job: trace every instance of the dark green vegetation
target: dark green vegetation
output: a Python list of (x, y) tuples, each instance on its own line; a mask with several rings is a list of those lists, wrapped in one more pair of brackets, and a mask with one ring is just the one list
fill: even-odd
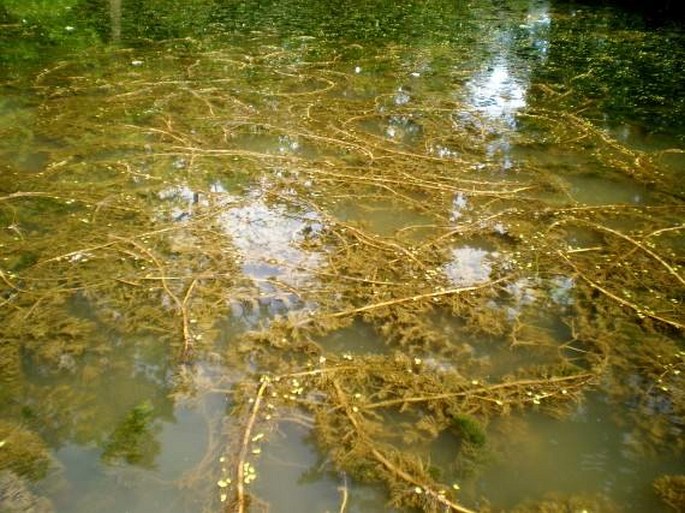
[[(339, 511), (356, 511), (363, 483), (377, 486), (397, 511), (634, 511), (682, 509), (682, 464), (673, 470), (669, 457), (682, 461), (685, 439), (684, 255), (683, 34), (679, 28), (648, 29), (639, 19), (572, 6), (553, 10), (547, 3), (347, 2), (333, 10), (327, 2), (143, 2), (11, 2), (3, 2), (2, 97), (0, 105), (0, 444), (0, 478), (16, 491), (14, 504), (47, 504), (28, 487), (53, 479), (43, 494), (55, 499), (57, 511), (146, 511), (146, 504), (122, 506), (123, 495), (143, 498), (156, 486), (167, 511), (277, 511), (268, 494), (279, 483), (260, 481), (270, 443), (287, 422), (306, 427), (322, 459), (309, 474), (340, 483)], [(611, 476), (627, 465), (635, 480), (614, 489), (559, 482), (539, 493), (533, 482), (544, 474), (526, 475), (511, 498), (496, 497), (499, 484), (486, 486), (488, 468), (519, 458), (517, 452), (550, 417), (559, 431), (575, 425), (592, 437), (590, 405), (599, 403), (617, 449), (616, 463), (590, 460)], [(206, 427), (193, 433), (207, 443), (176, 475), (164, 469), (163, 427), (180, 421), (184, 409), (194, 409)], [(71, 466), (64, 470), (47, 453), (66, 460), (75, 445), (97, 453), (97, 478), (117, 484), (77, 504), (66, 499)], [(571, 477), (576, 469), (559, 464), (558, 475)]]
[(156, 441), (151, 423), (154, 418), (152, 406), (148, 401), (133, 408), (124, 419), (114, 430), (105, 444), (102, 458), (108, 462), (122, 460), (130, 464), (146, 467), (153, 467), (155, 457), (159, 451), (159, 443)]

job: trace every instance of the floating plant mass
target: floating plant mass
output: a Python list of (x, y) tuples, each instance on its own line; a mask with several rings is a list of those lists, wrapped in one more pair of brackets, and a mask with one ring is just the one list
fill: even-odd
[[(395, 511), (458, 512), (619, 511), (612, 497), (598, 493), (558, 495), (489, 506), (475, 483), (496, 458), (512, 458), (504, 438), (534, 415), (569, 422), (594, 393), (621, 417), (626, 450), (635, 461), (668, 451), (681, 456), (685, 450), (683, 220), (682, 149), (663, 145), (649, 150), (614, 134), (599, 120), (600, 100), (577, 92), (593, 74), (541, 76), (511, 53), (493, 51), (549, 30), (549, 17), (528, 14), (503, 35), (495, 26), (481, 58), (501, 55), (484, 67), (455, 46), (448, 53), (443, 45), (324, 45), (301, 36), (284, 42), (269, 32), (234, 37), (161, 41), (134, 52), (102, 47), (85, 61), (67, 58), (38, 73), (26, 87), (40, 102), (40, 113), (20, 146), (15, 124), (0, 125), (0, 154), (11, 163), (0, 177), (0, 269), (2, 340), (0, 347), (0, 480), (20, 489), (53, 471), (47, 448), (77, 444), (98, 449), (97, 463), (128, 483), (149, 481), (194, 496), (194, 510), (240, 513), (269, 511), (269, 476), (263, 469), (284, 424), (304, 426), (320, 459), (318, 473), (334, 476), (343, 513), (361, 485), (375, 485)], [(164, 426), (177, 422), (186, 406), (203, 418), (206, 445), (181, 476), (157, 475)], [(654, 497), (677, 511), (682, 505), (682, 475), (666, 475), (654, 480)], [(578, 193), (577, 183), (597, 183), (597, 174), (607, 183), (602, 199)], [(41, 170), (26, 171), (39, 156), (21, 151), (50, 154)], [(545, 45), (526, 50), (542, 63), (549, 58)], [(609, 45), (643, 40), (613, 33)]]

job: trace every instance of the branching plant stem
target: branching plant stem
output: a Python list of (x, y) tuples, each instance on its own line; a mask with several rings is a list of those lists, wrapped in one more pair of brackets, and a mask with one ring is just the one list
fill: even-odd
[(392, 306), (408, 302), (412, 302), (445, 296), (454, 295), (475, 291), (501, 283), (511, 278), (511, 276), (507, 276), (478, 285), (466, 287), (453, 288), (439, 291), (406, 297), (376, 303), (353, 309), (326, 315), (331, 318), (338, 317), (344, 317), (361, 313), (384, 307)]
[[(378, 450), (373, 443), (367, 440), (370, 444), (371, 448), (371, 455), (391, 473), (413, 487), (419, 487), (421, 491), (443, 505), (458, 513), (475, 513), (474, 511), (449, 500), (444, 494), (439, 493), (432, 488), (432, 485), (420, 482), (415, 478), (395, 465)], [(334, 378), (332, 381), (337, 397), (338, 402), (341, 404), (346, 416), (353, 427), (358, 437), (365, 439), (367, 438), (362, 426), (356, 416), (360, 414), (353, 411), (339, 383)]]
[(263, 379), (259, 387), (252, 406), (251, 412), (244, 430), (242, 441), (237, 462), (236, 475), (236, 491), (237, 495), (236, 499), (235, 508), (236, 513), (245, 513), (246, 509), (245, 482), (246, 473), (245, 472), (247, 456), (252, 433), (257, 416), (259, 412), (264, 393), (269, 383), (268, 379)]
[(606, 296), (624, 306), (636, 312), (639, 316), (648, 317), (670, 326), (679, 330), (685, 330), (685, 325), (676, 321), (656, 314), (622, 298), (611, 292), (593, 280), (588, 277), (561, 251), (557, 252), (565, 262), (574, 269), (577, 275), (592, 287)]

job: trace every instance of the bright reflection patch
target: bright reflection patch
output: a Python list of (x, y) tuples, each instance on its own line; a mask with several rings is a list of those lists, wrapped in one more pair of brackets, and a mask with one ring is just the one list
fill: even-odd
[(442, 268), (448, 279), (454, 284), (458, 286), (469, 286), (488, 281), (494, 260), (499, 254), (479, 248), (467, 246), (452, 249), (453, 259)]
[(502, 120), (508, 125), (514, 127), (514, 116), (516, 111), (526, 106), (525, 96), (527, 85), (521, 81), (512, 76), (505, 62), (498, 62), (476, 76), (469, 84), (473, 106), (491, 120)]
[(299, 246), (307, 237), (317, 234), (321, 229), (321, 223), (316, 214), (312, 212), (297, 214), (290, 212), (282, 205), (269, 205), (259, 196), (252, 201), (229, 209), (219, 219), (224, 229), (230, 236), (242, 259), (244, 273), (254, 279), (276, 278), (292, 286), (297, 286), (307, 282), (310, 276), (308, 270), (318, 267), (322, 259), (320, 254), (304, 250)]

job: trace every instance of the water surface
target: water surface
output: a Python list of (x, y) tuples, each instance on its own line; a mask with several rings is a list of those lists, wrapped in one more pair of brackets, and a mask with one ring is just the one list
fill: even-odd
[(683, 244), (685, 145), (685, 37), (679, 24), (655, 27), (620, 9), (540, 0), (500, 2), (344, 2), (334, 8), (324, 2), (182, 2), (166, 5), (148, 1), (6, 1), (0, 7), (0, 270), (2, 337), (0, 352), (0, 475), (7, 491), (0, 493), (2, 511), (108, 512), (189, 511), (539, 511), (668, 512), (683, 507), (662, 501), (653, 484), (660, 476), (683, 475), (683, 378), (685, 374)]

